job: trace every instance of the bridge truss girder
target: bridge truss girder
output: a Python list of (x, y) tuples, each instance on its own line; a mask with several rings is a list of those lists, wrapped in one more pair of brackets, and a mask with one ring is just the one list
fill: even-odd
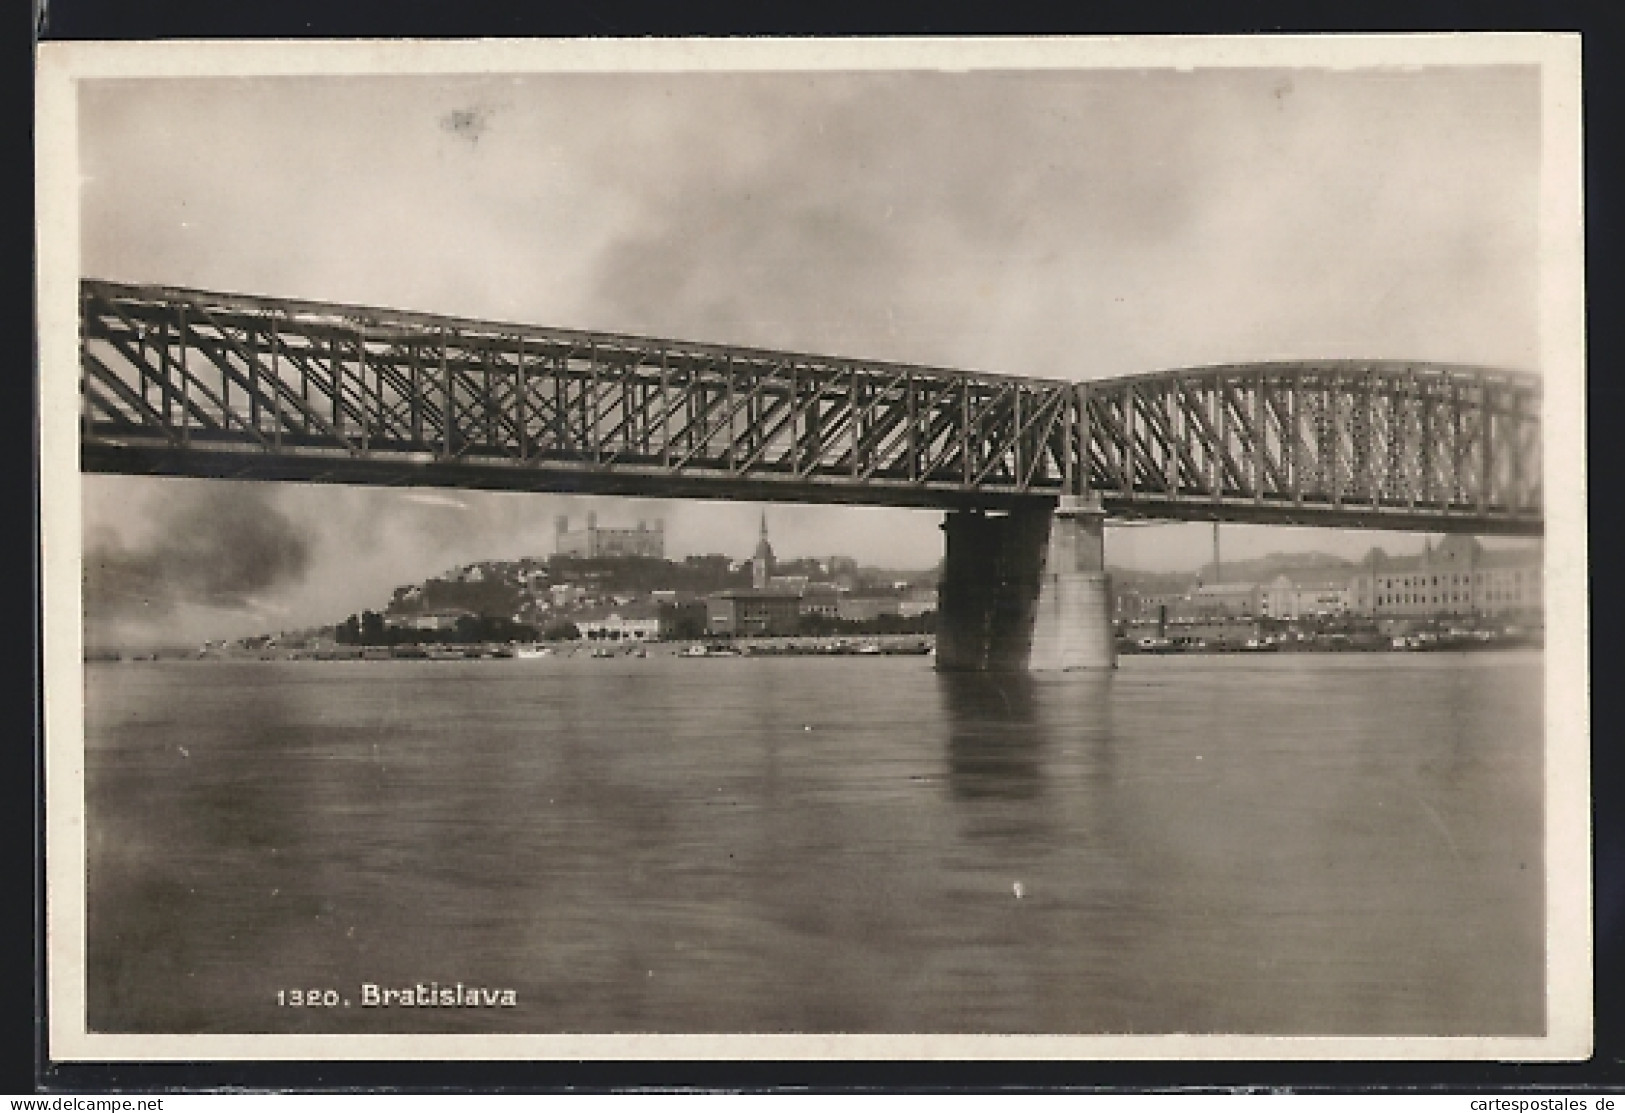
[(935, 506), (1008, 506), (1070, 494), (1099, 494), (1114, 513), (1142, 516), (1539, 533), (1539, 385), (1506, 372), (1383, 363), (1266, 364), (1081, 383), (471, 321), (359, 308), (86, 281), (80, 289), (84, 467), (102, 471)]
[[(1080, 453), (1085, 487), (1100, 493), (1116, 513), (1129, 515), (1523, 533), (1539, 533), (1542, 518), (1540, 392), (1536, 382), (1505, 372), (1389, 362), (1339, 361), (1199, 368), (1081, 385)], [(1204, 501), (1214, 508), (1207, 516), (1195, 511)]]

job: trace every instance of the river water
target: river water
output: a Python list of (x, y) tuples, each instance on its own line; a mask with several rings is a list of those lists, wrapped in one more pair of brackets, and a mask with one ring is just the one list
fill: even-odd
[[(1398, 1034), (1539, 1034), (1544, 1030), (1541, 656), (1534, 652), (1127, 657), (1115, 673), (982, 678), (941, 676), (921, 657), (328, 662), (145, 662), (87, 666), (88, 993), (93, 1032), (935, 1032)], [(364, 1008), (365, 986), (412, 987), (513, 989), (514, 1007)], [(330, 1009), (277, 1004), (293, 988), (333, 990)]]

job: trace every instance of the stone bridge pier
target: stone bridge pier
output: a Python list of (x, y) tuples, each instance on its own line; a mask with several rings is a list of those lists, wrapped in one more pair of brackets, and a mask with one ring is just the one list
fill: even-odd
[(944, 671), (1047, 671), (1112, 668), (1116, 665), (1109, 580), (1104, 565), (1104, 513), (1098, 499), (1063, 495), (1058, 506), (1044, 505), (997, 515), (974, 510), (948, 512), (945, 521), (945, 561), (937, 612), (937, 669)]

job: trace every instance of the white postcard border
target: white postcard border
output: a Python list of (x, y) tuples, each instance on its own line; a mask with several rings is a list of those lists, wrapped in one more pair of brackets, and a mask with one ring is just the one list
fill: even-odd
[[(1584, 393), (1584, 329), (1579, 36), (1570, 34), (1441, 34), (1109, 39), (650, 40), (44, 43), (38, 51), (36, 156), (44, 684), (49, 1055), (61, 1061), (653, 1059), (910, 1059), (1566, 1060), (1587, 1058), (1593, 1045)], [(79, 240), (76, 82), (90, 78), (580, 71), (796, 70), (1278, 67), (1351, 68), (1534, 64), (1542, 71), (1541, 291), (1547, 558), (1546, 730), (1547, 1036), (1536, 1038), (1336, 1038), (1248, 1036), (776, 1035), (108, 1035), (86, 1031), (84, 729), (80, 567), (81, 501), (78, 460), (77, 311)]]

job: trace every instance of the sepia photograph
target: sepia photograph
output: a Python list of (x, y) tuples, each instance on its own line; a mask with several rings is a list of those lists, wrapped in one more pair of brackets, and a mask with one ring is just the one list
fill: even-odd
[(1591, 1047), (1578, 37), (1469, 35), (1290, 39), (43, 44), (40, 50), (40, 303), (50, 1032), (53, 1058), (1584, 1058)]

